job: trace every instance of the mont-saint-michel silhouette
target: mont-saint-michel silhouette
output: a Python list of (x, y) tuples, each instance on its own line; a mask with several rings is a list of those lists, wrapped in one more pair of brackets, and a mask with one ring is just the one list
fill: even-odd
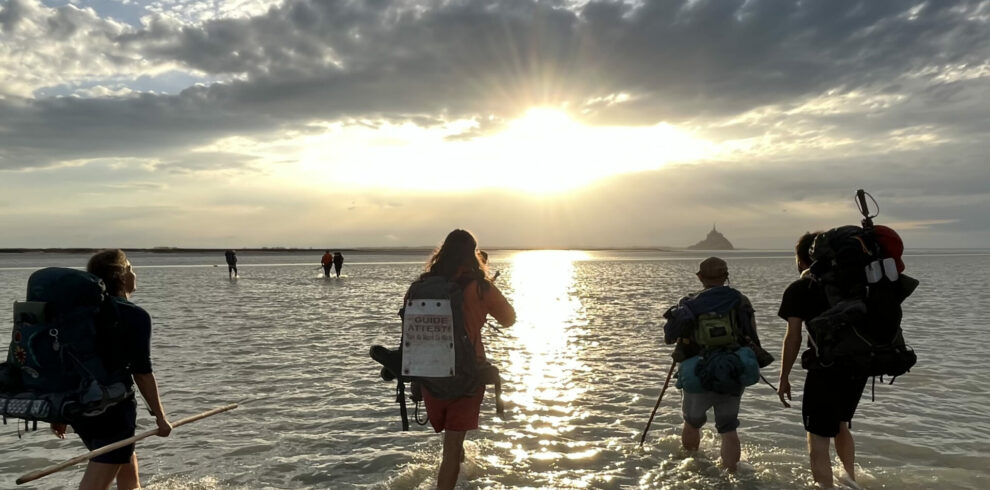
[(687, 247), (688, 249), (695, 250), (734, 250), (733, 246), (725, 236), (717, 230), (713, 223), (713, 227), (705, 239), (693, 245)]

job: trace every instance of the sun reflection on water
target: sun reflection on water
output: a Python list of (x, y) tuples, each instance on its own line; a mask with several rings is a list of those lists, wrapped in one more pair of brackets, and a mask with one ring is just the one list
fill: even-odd
[(581, 302), (576, 293), (574, 262), (589, 259), (586, 253), (573, 251), (527, 251), (516, 254), (512, 259), (511, 272), (512, 301), (520, 322), (510, 330), (512, 339), (508, 341), (509, 362), (503, 371), (511, 381), (512, 388), (506, 397), (514, 406), (515, 423), (505, 429), (513, 442), (509, 451), (516, 463), (551, 468), (563, 461), (595, 457), (598, 451), (566, 435), (575, 429), (575, 422), (586, 416), (580, 400), (588, 388), (576, 382), (574, 374), (586, 371), (587, 367), (580, 359), (580, 344), (576, 338), (583, 334), (586, 323)]

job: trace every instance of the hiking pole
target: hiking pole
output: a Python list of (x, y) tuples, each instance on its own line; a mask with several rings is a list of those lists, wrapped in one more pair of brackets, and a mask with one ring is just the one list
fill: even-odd
[[(30, 473), (24, 475), (16, 480), (16, 484), (20, 485), (46, 476), (92, 458), (128, 445), (145, 438), (159, 434), (157, 428), (134, 436), (124, 440), (113, 443), (73, 458), (62, 463)], [(193, 416), (182, 419), (172, 424), (173, 428), (203, 419), (210, 416), (237, 408), (237, 403), (216, 408)]]
[(668, 371), (665, 382), (660, 393), (657, 401), (642, 434), (639, 446), (642, 447), (645, 441), (649, 429), (663, 397), (668, 386), (673, 372), (678, 361), (673, 361)]

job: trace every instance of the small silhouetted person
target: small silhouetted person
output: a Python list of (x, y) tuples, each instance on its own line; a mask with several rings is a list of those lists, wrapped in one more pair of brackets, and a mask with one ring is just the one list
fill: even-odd
[(340, 252), (334, 252), (333, 256), (333, 260), (332, 260), (336, 275), (339, 279), (342, 266), (344, 259)]
[(232, 249), (228, 249), (225, 253), (225, 257), (228, 268), (228, 274), (231, 279), (238, 276), (236, 264), (237, 260), (236, 252)]
[(329, 278), (330, 276), (330, 272), (334, 257), (329, 250), (326, 250), (324, 254), (321, 259), (321, 263), (324, 273), (324, 277)]

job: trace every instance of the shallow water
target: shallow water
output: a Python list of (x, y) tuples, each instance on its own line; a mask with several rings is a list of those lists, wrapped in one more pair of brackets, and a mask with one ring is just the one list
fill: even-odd
[[(178, 428), (169, 439), (149, 438), (137, 445), (143, 479), (147, 488), (430, 488), (442, 440), (424, 426), (401, 433), (393, 385), (378, 380), (378, 366), (366, 355), (369, 344), (396, 345), (400, 325), (396, 313), (407, 285), (421, 269), (425, 256), (350, 253), (341, 278), (320, 278), (318, 255), (240, 254), (241, 279), (228, 281), (222, 258), (207, 255), (135, 253), (130, 257), (139, 278), (134, 300), (154, 316), (154, 361), (166, 408), (173, 420), (232, 402), (243, 402), (239, 409)], [(693, 273), (699, 253), (526, 251), (492, 253), (492, 268), (503, 272), (497, 283), (517, 309), (520, 323), (499, 333), (485, 329), (489, 357), (502, 367), (509, 420), (496, 419), (490, 394), (483, 407), (480, 430), (469, 434), (468, 461), (459, 488), (812, 488), (799, 409), (803, 373), (798, 366), (792, 375), (795, 408), (783, 409), (767, 385), (748, 388), (741, 411), (744, 470), (732, 477), (717, 467), (718, 442), (709, 423), (698, 455), (679, 450), (679, 392), (668, 390), (643, 450), (637, 444), (669, 366), (669, 347), (662, 345), (659, 316), (665, 307), (697, 286)], [(990, 310), (990, 290), (961, 281), (990, 271), (988, 253), (925, 253), (907, 256), (908, 272), (923, 283), (906, 304), (904, 328), (919, 357), (918, 366), (891, 386), (877, 384), (875, 403), (865, 395), (853, 424), (857, 445), (858, 479), (863, 488), (990, 488), (990, 416), (990, 374), (986, 369), (985, 312)], [(765, 345), (778, 352), (785, 324), (775, 316), (781, 293), (795, 275), (793, 260), (786, 252), (736, 252), (721, 254), (730, 262), (731, 284), (751, 297)], [(41, 429), (18, 438), (16, 425), (3, 426), (0, 487), (13, 487), (15, 477), (86, 451), (74, 434), (62, 442)], [(11, 302), (22, 299), (27, 276), (42, 265), (84, 266), (85, 255), (0, 254), (0, 315), (9, 319)], [(82, 466), (41, 479), (34, 488), (76, 488)], [(152, 418), (139, 412), (139, 431), (153, 428)], [(777, 363), (763, 371), (775, 383)]]

